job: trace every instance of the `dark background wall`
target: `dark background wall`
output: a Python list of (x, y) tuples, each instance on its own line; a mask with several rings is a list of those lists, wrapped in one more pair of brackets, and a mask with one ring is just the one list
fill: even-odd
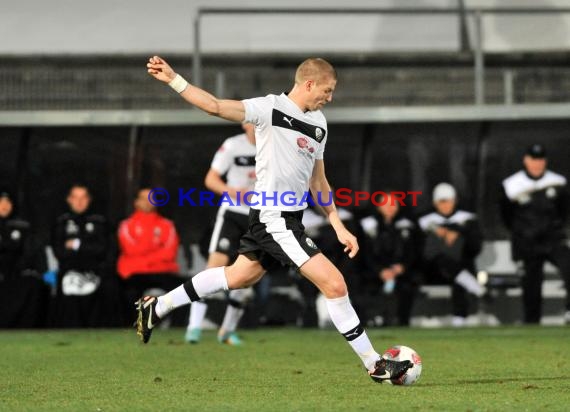
[[(132, 197), (139, 186), (165, 187), (172, 195), (171, 202), (160, 210), (163, 214), (173, 219), (185, 243), (196, 243), (208, 228), (216, 211), (214, 207), (177, 206), (178, 188), (202, 190), (204, 177), (215, 151), (225, 138), (241, 131), (238, 125), (225, 126), (143, 127), (134, 130), (128, 127), (74, 127), (0, 128), (0, 185), (17, 193), (18, 212), (31, 221), (37, 233), (47, 242), (52, 221), (65, 209), (65, 199), (68, 188), (74, 182), (85, 182), (91, 187), (95, 198), (94, 208), (116, 223), (132, 212)], [(551, 170), (570, 176), (570, 146), (567, 135), (570, 128), (570, 120), (548, 121), (461, 122), (357, 125), (347, 124), (329, 124), (330, 136), (325, 155), (326, 170), (330, 181), (336, 188), (345, 187), (355, 190), (410, 190), (423, 192), (414, 213), (425, 211), (431, 204), (431, 190), (437, 182), (448, 181), (457, 186), (463, 208), (476, 211), (480, 216), (487, 239), (507, 238), (507, 234), (500, 221), (497, 208), (497, 197), (501, 179), (520, 169), (523, 150), (534, 141), (547, 145)]]

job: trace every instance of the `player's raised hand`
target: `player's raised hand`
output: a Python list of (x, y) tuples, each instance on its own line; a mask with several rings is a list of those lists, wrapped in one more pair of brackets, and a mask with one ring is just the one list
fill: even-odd
[(150, 75), (159, 80), (168, 83), (172, 81), (176, 76), (175, 72), (165, 60), (158, 56), (151, 56), (147, 64), (147, 70)]
[(348, 229), (343, 228), (337, 232), (337, 237), (341, 244), (345, 245), (344, 252), (347, 252), (349, 257), (351, 258), (355, 257), (359, 250), (359, 247), (357, 239), (354, 235), (347, 230)]

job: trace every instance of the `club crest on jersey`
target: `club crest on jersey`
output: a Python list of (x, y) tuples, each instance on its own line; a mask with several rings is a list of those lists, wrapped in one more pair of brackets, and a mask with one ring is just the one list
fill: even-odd
[(318, 126), (315, 130), (315, 138), (320, 142), (323, 136), (323, 132), (322, 131)]
[(69, 235), (73, 235), (79, 233), (79, 229), (75, 222), (72, 220), (68, 220), (66, 223), (66, 234)]
[(550, 199), (556, 197), (557, 193), (555, 188), (553, 187), (549, 187), (546, 191), (545, 193), (546, 197)]

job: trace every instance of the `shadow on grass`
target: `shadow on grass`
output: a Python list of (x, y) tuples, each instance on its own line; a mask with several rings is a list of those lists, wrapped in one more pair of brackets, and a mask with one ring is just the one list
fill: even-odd
[(459, 384), (500, 384), (512, 382), (526, 382), (549, 381), (553, 381), (570, 380), (570, 376), (555, 376), (553, 377), (531, 377), (509, 378), (478, 379), (466, 380), (460, 380), (447, 382), (433, 383), (427, 383), (420, 385), (427, 387), (449, 386), (453, 386)]

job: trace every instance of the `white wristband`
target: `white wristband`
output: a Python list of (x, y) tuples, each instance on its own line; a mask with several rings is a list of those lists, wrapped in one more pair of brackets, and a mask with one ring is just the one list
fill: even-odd
[(176, 73), (176, 77), (167, 84), (178, 93), (182, 93), (187, 87), (188, 83), (181, 75), (177, 74)]

